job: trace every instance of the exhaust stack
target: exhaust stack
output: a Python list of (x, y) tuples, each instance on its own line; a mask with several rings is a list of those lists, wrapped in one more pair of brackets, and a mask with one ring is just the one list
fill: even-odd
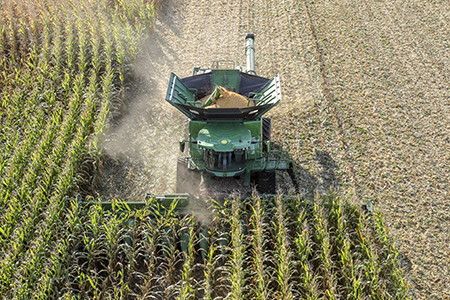
[(254, 34), (247, 34), (245, 39), (246, 41), (246, 49), (245, 49), (247, 60), (247, 73), (251, 74), (256, 75), (255, 68), (255, 59), (254, 38)]

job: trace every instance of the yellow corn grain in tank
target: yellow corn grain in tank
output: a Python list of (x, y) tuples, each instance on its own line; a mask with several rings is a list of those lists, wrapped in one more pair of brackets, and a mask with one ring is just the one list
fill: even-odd
[[(242, 108), (252, 106), (254, 106), (253, 100), (249, 103), (248, 99), (244, 96), (234, 92), (226, 90), (225, 88), (218, 86), (220, 91), (220, 95), (218, 99), (214, 103), (210, 105), (205, 107), (206, 109), (211, 108)], [(200, 99), (203, 105), (210, 96), (209, 95)]]

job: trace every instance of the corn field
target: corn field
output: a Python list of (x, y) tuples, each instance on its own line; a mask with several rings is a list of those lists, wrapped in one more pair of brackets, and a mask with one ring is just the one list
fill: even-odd
[[(278, 197), (270, 202), (255, 196), (246, 201), (231, 199), (223, 206), (211, 202), (211, 222), (205, 235), (204, 224), (198, 222), (194, 216), (177, 216), (172, 209), (161, 209), (152, 197), (143, 210), (129, 211), (125, 202), (113, 199), (113, 211), (105, 211), (94, 197), (90, 206), (82, 206), (76, 197), (95, 193), (96, 182), (101, 181), (102, 147), (108, 128), (108, 122), (131, 95), (133, 88), (132, 62), (140, 55), (140, 44), (149, 36), (155, 17), (157, 3), (145, 0), (61, 0), (33, 1), (11, 0), (0, 4), (0, 86), (1, 90), (0, 165), (0, 299), (316, 299), (407, 299), (407, 286), (398, 265), (398, 254), (379, 213), (367, 216), (347, 199), (333, 194), (307, 201), (301, 197)], [(208, 238), (209, 247), (200, 247), (201, 240)]]
[(71, 291), (67, 275), (71, 268), (70, 256), (76, 242), (73, 238), (80, 225), (79, 214), (69, 200), (90, 184), (101, 154), (101, 146), (109, 110), (112, 106), (119, 105), (126, 95), (126, 88), (130, 80), (130, 62), (138, 53), (138, 46), (147, 33), (154, 18), (154, 10), (152, 2), (142, 1), (8, 1), (0, 3), (0, 71), (1, 102), (0, 115), (1, 122), (0, 175), (1, 179), (0, 206), (0, 218), (2, 225), (0, 232), (0, 260), (1, 270), (0, 299), (50, 299), (57, 293), (65, 294), (64, 285)]
[[(130, 211), (125, 202), (113, 201), (112, 210), (107, 212), (103, 210), (100, 202), (92, 202), (90, 206), (79, 206), (77, 201), (69, 201), (64, 227), (66, 239), (60, 243), (45, 266), (43, 276), (46, 280), (36, 280), (33, 294), (26, 295), (38, 298), (115, 299), (295, 299), (407, 299), (407, 288), (398, 265), (397, 253), (394, 248), (379, 213), (369, 217), (347, 200), (331, 194), (313, 202), (304, 200), (300, 197), (279, 197), (270, 201), (254, 196), (243, 203), (241, 199), (233, 199), (223, 205), (212, 202), (207, 237), (210, 245), (205, 249), (200, 246), (205, 224), (198, 222), (194, 216), (176, 216), (174, 208), (162, 209), (154, 198), (148, 199), (145, 209)], [(3, 291), (6, 296), (19, 296), (10, 292)]]

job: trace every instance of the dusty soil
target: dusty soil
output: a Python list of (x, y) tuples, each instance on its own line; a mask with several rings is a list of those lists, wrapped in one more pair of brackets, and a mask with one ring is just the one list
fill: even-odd
[(387, 226), (406, 262), (405, 273), (411, 285), (411, 294), (418, 299), (448, 299), (450, 295), (450, 205), (449, 201), (450, 159), (449, 41), (450, 3), (445, 1), (407, 0), (351, 0), (205, 1), (185, 1), (167, 0), (162, 3), (159, 16), (150, 38), (143, 47), (144, 59), (135, 65), (136, 76), (143, 82), (140, 94), (127, 104), (127, 113), (119, 118), (120, 122), (110, 124), (111, 133), (106, 146), (108, 157), (105, 163), (102, 197), (141, 198), (144, 193), (169, 193), (175, 191), (176, 159), (179, 155), (178, 140), (183, 137), (186, 119), (181, 113), (164, 101), (170, 71), (181, 77), (190, 75), (194, 66), (209, 66), (213, 60), (234, 60), (238, 66), (245, 64), (244, 39), (246, 33), (255, 33), (256, 70), (260, 76), (270, 77), (281, 74), (283, 102), (267, 114), (272, 120), (272, 139), (288, 141), (291, 151), (297, 162), (303, 192), (309, 196), (335, 189), (351, 193), (356, 204), (372, 200), (385, 217)]

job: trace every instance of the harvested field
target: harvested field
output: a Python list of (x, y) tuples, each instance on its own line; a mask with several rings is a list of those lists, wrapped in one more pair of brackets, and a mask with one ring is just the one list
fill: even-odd
[[(283, 92), (283, 102), (268, 114), (272, 119), (272, 140), (290, 140), (292, 153), (300, 166), (301, 181), (307, 195), (335, 190), (352, 191), (354, 202), (361, 203), (371, 200), (386, 218), (386, 224), (396, 241), (396, 246), (405, 257), (405, 271), (412, 288), (411, 293), (418, 299), (445, 299), (450, 297), (449, 203), (450, 151), (449, 48), (449, 3), (444, 1), (325, 0), (321, 1), (206, 1), (166, 1), (162, 4), (152, 36), (147, 45), (148, 58), (135, 70), (153, 87), (141, 96), (152, 103), (144, 109), (150, 110), (133, 117), (133, 126), (125, 133), (128, 138), (142, 148), (135, 147), (144, 158), (140, 167), (131, 168), (129, 174), (141, 174), (141, 184), (129, 189), (142, 193), (144, 189), (171, 192), (175, 183), (177, 141), (183, 133), (183, 116), (163, 101), (170, 70), (182, 77), (189, 76), (193, 65), (209, 66), (211, 60), (228, 59), (244, 64), (243, 46), (245, 33), (255, 33), (256, 69), (259, 75), (270, 77), (280, 72)], [(144, 132), (132, 128), (150, 128)], [(128, 134), (139, 132), (134, 138)]]

